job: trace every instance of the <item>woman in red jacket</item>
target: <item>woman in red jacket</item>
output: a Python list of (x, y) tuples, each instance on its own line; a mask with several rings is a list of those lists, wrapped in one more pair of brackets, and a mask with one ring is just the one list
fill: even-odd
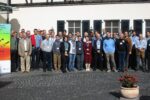
[(84, 42), (84, 58), (86, 69), (86, 71), (90, 71), (90, 67), (92, 60), (92, 44), (90, 40), (89, 41), (89, 37), (86, 37), (86, 42)]

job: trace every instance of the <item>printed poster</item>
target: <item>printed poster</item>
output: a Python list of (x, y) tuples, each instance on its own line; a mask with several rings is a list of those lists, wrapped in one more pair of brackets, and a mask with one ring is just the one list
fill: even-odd
[(10, 54), (11, 56), (10, 51), (10, 43), (11, 33), (10, 35), (11, 31), (11, 25), (9, 24), (0, 24), (0, 74), (6, 73), (10, 73), (11, 71), (11, 57)]

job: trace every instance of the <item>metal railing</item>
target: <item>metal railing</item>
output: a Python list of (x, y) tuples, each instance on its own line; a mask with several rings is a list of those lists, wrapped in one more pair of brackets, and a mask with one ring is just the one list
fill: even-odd
[(59, 0), (54, 1), (56, 0), (51, 0), (47, 1), (45, 0), (45, 2), (34, 2), (22, 3), (12, 4), (14, 3), (10, 4), (10, 5), (14, 7), (24, 7), (28, 6), (26, 7), (31, 6), (31, 7), (38, 6), (52, 6), (67, 5), (77, 5), (92, 4), (104, 4), (119, 3), (150, 3), (150, 0), (63, 0), (57, 1)]

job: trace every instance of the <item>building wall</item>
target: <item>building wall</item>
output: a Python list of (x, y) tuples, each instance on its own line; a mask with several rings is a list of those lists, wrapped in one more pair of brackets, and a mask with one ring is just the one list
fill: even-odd
[[(2, 12), (0, 12), (0, 23), (6, 23), (7, 16), (8, 15)], [(0, 2), (5, 3), (7, 3), (7, 0), (0, 0)]]
[[(68, 25), (67, 21), (70, 20), (90, 20), (90, 27), (93, 27), (93, 20), (102, 20), (102, 28), (105, 28), (105, 21), (103, 20), (130, 20), (130, 28), (133, 29), (133, 20), (138, 19), (142, 19), (143, 21), (143, 33), (145, 33), (145, 19), (150, 19), (150, 12), (149, 14), (150, 7), (150, 3), (139, 3), (135, 4), (115, 4), (89, 5), (85, 5), (67, 6), (62, 6), (44, 7), (30, 7), (20, 8), (16, 11), (15, 11), (11, 14), (10, 15), (10, 21), (15, 19), (16, 21), (17, 19), (19, 26), (20, 24), (20, 29), (23, 28), (24, 28), (27, 30), (32, 30), (35, 28), (45, 29), (47, 30), (51, 28), (54, 28), (55, 32), (57, 32), (57, 20), (65, 20), (65, 27), (67, 30)], [(143, 34), (144, 36), (146, 35), (144, 34)]]
[(7, 15), (5, 14), (0, 14), (0, 23), (6, 23)]

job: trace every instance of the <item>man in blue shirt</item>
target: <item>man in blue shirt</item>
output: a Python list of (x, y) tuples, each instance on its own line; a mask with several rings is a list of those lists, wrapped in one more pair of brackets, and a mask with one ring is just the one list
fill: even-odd
[(36, 28), (35, 30), (34, 28), (34, 35), (31, 35), (32, 49), (32, 68), (37, 68), (38, 69), (39, 68), (40, 58), (40, 51), (41, 53), (40, 46), (42, 41), (42, 37)]
[(117, 72), (116, 68), (116, 64), (114, 59), (115, 47), (115, 43), (114, 39), (111, 38), (111, 33), (109, 32), (107, 32), (107, 36), (105, 40), (103, 42), (103, 49), (106, 55), (107, 65), (107, 72), (111, 72), (110, 61), (111, 60), (113, 68), (112, 67), (113, 71)]
[(136, 45), (139, 39), (139, 38), (134, 30), (131, 36), (132, 44), (132, 53), (130, 57), (130, 61), (129, 66), (134, 69), (136, 70), (136, 64), (137, 66), (136, 58), (137, 60), (136, 56), (137, 55), (136, 52), (137, 54), (136, 49), (137, 48)]
[(146, 38), (145, 40), (142, 35), (143, 34), (139, 34), (139, 38), (138, 42), (135, 43), (137, 43), (136, 46), (137, 50), (136, 48), (137, 52), (136, 50), (137, 54), (137, 65), (136, 70), (139, 70), (140, 64), (140, 59), (142, 63), (142, 67), (143, 71), (146, 71), (145, 62), (145, 52), (147, 44)]

